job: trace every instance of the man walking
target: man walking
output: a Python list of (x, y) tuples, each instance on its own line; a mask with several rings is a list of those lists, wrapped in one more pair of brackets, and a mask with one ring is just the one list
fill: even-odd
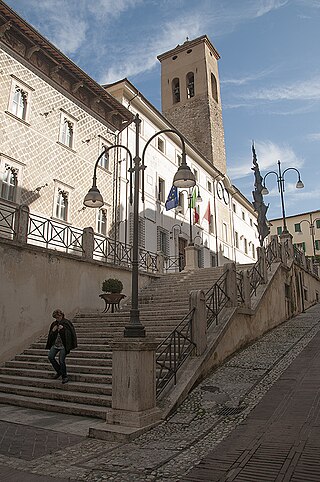
[[(60, 309), (56, 309), (52, 314), (55, 321), (51, 324), (48, 336), (46, 347), (49, 351), (48, 358), (56, 372), (54, 379), (58, 379), (62, 375), (62, 383), (64, 384), (68, 382), (66, 363), (65, 359), (71, 350), (77, 347), (77, 339), (74, 327), (70, 320), (65, 319), (64, 314)], [(57, 362), (56, 357), (59, 352), (59, 363)]]

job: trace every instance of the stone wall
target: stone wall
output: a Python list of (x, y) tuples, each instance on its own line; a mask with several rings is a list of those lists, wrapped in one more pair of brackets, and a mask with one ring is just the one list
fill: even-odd
[[(95, 261), (91, 261), (71, 255), (28, 245), (24, 246), (10, 241), (0, 240), (0, 277), (1, 281), (0, 300), (1, 309), (0, 318), (1, 335), (0, 358), (0, 363), (4, 362), (27, 347), (40, 335), (47, 332), (49, 324), (53, 321), (51, 315), (54, 308), (61, 308), (65, 313), (67, 318), (72, 318), (77, 312), (101, 312), (104, 307), (104, 303), (99, 297), (102, 281), (107, 278), (118, 278), (122, 281), (124, 286), (123, 292), (128, 298), (131, 294), (131, 271), (127, 269), (120, 269)], [(140, 288), (149, 283), (154, 276), (146, 274), (140, 274), (139, 283)]]

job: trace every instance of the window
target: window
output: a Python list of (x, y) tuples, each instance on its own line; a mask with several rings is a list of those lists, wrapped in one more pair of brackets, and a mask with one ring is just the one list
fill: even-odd
[(182, 192), (181, 191), (178, 195), (178, 204), (180, 207), (180, 212), (183, 213), (184, 213), (185, 209), (185, 202), (184, 193)]
[[(144, 248), (145, 246), (145, 219), (139, 216), (138, 225), (138, 243), (140, 248)], [(133, 244), (133, 222), (134, 218), (133, 213), (130, 213), (129, 219), (130, 233), (130, 243)]]
[(187, 96), (188, 99), (194, 97), (195, 93), (194, 84), (194, 76), (193, 72), (189, 72), (186, 77)]
[(217, 102), (218, 102), (218, 94), (217, 83), (216, 78), (212, 72), (211, 75), (211, 91), (213, 99)]
[(210, 192), (212, 192), (212, 185), (211, 181), (207, 180), (207, 190)]
[(234, 236), (235, 234), (235, 247), (238, 248), (239, 248), (239, 236), (238, 232), (235, 231)]
[(305, 253), (306, 249), (305, 242), (300, 242), (302, 243), (296, 243), (295, 245), (299, 250), (303, 250)]
[(180, 89), (179, 80), (178, 78), (174, 78), (172, 81), (172, 88), (173, 104), (180, 102)]
[(252, 243), (252, 258), (255, 259), (256, 258), (255, 254), (256, 252), (255, 247)]
[(158, 201), (163, 202), (165, 202), (165, 181), (161, 178), (159, 178), (158, 181)]
[(166, 230), (158, 226), (157, 229), (157, 250), (162, 252), (165, 255), (169, 255), (169, 232)]
[(248, 254), (248, 242), (246, 238), (244, 238), (244, 250), (245, 254)]
[(63, 113), (62, 112), (61, 117), (60, 130), (59, 141), (64, 145), (72, 149), (74, 148), (76, 122), (70, 117)]
[(58, 188), (58, 190), (56, 198), (55, 208), (55, 212), (54, 216), (58, 219), (65, 221), (69, 220), (68, 219), (68, 192), (60, 188)]
[(277, 235), (279, 235), (279, 237), (282, 233), (282, 227), (280, 226), (278, 227), (277, 228)]
[(4, 171), (2, 175), (1, 190), (1, 198), (14, 202), (16, 201), (17, 194), (18, 178), (18, 169), (8, 164), (4, 164)]
[(294, 228), (295, 232), (301, 232), (301, 225), (300, 223), (296, 223), (295, 225), (294, 223)]
[(320, 219), (319, 219), (317, 220), (316, 221), (316, 228), (318, 228), (319, 230), (320, 226)]
[(12, 82), (8, 108), (9, 112), (21, 120), (28, 121), (30, 106), (32, 88), (27, 86), (13, 76)]
[(176, 161), (178, 166), (180, 167), (182, 163), (182, 156), (180, 154), (176, 153)]
[(246, 212), (242, 211), (242, 219), (245, 220), (245, 213)]
[(226, 223), (223, 223), (223, 230), (222, 234), (223, 236), (223, 240), (226, 242), (228, 242), (228, 227)]
[(193, 173), (195, 177), (196, 182), (200, 181), (199, 180), (199, 174), (197, 169), (193, 168)]
[(97, 233), (101, 234), (105, 236), (107, 232), (107, 210), (106, 208), (102, 208), (98, 210), (97, 215), (96, 226), (97, 224)]
[(316, 250), (320, 250), (320, 240), (315, 240), (315, 248)]
[[(110, 169), (110, 151), (106, 152), (108, 153), (103, 153), (105, 154), (101, 157), (98, 165), (104, 169), (109, 171)], [(100, 147), (100, 153), (102, 153), (107, 147), (107, 150), (110, 146), (111, 145), (105, 142), (106, 141), (101, 140)]]
[(251, 226), (252, 227), (253, 226), (253, 222), (251, 217), (249, 220), (250, 227)]
[(163, 153), (165, 153), (165, 141), (160, 137), (158, 137), (157, 140), (157, 146), (158, 150), (162, 152)]
[(235, 214), (236, 212), (236, 204), (234, 203), (232, 203), (232, 209)]

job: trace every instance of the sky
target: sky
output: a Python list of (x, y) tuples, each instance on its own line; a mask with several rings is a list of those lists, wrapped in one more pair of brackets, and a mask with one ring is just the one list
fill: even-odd
[[(320, 162), (320, 67), (319, 56), (320, 34), (320, 0), (49, 0), (6, 0), (7, 4), (100, 84), (110, 83), (127, 77), (156, 108), (161, 110), (160, 84), (160, 65), (156, 56), (190, 39), (206, 34), (220, 54), (219, 68), (227, 160), (227, 172), (233, 184), (252, 202), (253, 178), (251, 145), (253, 140), (262, 177), (271, 171), (277, 171), (280, 159), (282, 172), (291, 167), (299, 171), (305, 187), (301, 189), (294, 188), (299, 176), (295, 170), (290, 169), (283, 174), (286, 216), (320, 209)], [(270, 194), (263, 199), (269, 207), (267, 215), (269, 219), (281, 217), (281, 207), (276, 174), (269, 174), (265, 181)]]

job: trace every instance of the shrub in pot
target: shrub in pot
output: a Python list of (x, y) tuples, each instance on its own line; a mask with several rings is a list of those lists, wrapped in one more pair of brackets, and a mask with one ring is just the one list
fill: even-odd
[(118, 279), (109, 278), (109, 279), (104, 280), (102, 284), (102, 291), (108, 293), (121, 293), (121, 292), (123, 288), (123, 283)]

